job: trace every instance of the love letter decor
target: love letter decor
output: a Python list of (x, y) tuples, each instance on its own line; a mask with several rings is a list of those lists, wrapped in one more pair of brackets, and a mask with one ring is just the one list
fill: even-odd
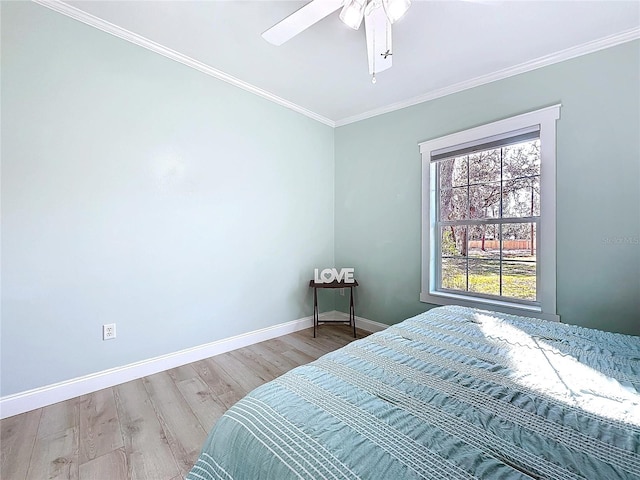
[(336, 280), (339, 282), (352, 283), (354, 282), (354, 268), (343, 268), (339, 271), (335, 268), (327, 268), (322, 270), (320, 273), (317, 267), (314, 271), (314, 282), (319, 284), (326, 283), (330, 283)]

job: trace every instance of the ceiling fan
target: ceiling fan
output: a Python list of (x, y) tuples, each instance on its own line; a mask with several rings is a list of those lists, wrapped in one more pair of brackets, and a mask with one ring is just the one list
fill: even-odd
[(372, 82), (376, 83), (376, 73), (386, 70), (392, 66), (392, 48), (391, 25), (403, 16), (411, 6), (411, 0), (313, 0), (263, 33), (262, 37), (270, 43), (279, 46), (342, 7), (339, 17), (344, 24), (358, 31), (364, 17), (366, 35), (369, 72), (372, 76)]

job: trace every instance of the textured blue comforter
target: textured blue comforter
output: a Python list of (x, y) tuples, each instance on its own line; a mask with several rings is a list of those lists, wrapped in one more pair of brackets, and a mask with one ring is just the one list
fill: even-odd
[(186, 479), (384, 479), (519, 479), (524, 478), (609, 480), (640, 478), (640, 338), (460, 307), (440, 307), (350, 344), (254, 390), (225, 413), (212, 430), (197, 461)]

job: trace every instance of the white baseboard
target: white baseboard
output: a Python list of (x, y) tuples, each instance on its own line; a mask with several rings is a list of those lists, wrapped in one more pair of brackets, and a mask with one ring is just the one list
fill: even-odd
[[(304, 329), (313, 327), (313, 317), (309, 316), (299, 319), (198, 346), (119, 367), (114, 368), (0, 398), (0, 419), (5, 418), (107, 388), (220, 354)], [(381, 330), (387, 326), (356, 316), (356, 327), (372, 332)], [(348, 314), (333, 311), (320, 314), (320, 321), (324, 318), (348, 318)]]
[[(356, 327), (363, 330), (370, 332), (376, 332), (381, 331), (389, 327), (389, 325), (384, 324), (367, 319), (356, 315)], [(333, 318), (340, 319), (344, 318), (347, 323), (349, 320), (349, 314), (347, 313), (334, 311), (326, 314), (328, 315), (332, 315)], [(320, 318), (320, 322), (322, 321)]]

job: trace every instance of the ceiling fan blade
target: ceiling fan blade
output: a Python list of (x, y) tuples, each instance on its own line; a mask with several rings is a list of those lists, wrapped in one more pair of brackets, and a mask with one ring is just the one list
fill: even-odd
[(270, 43), (277, 46), (281, 45), (295, 36), (340, 8), (343, 4), (343, 0), (312, 0), (312, 1), (290, 15), (263, 33), (262, 37)]
[(378, 6), (371, 8), (367, 8), (365, 15), (365, 29), (367, 44), (368, 61), (370, 74), (378, 73), (392, 67), (392, 46), (391, 25), (383, 8)]

